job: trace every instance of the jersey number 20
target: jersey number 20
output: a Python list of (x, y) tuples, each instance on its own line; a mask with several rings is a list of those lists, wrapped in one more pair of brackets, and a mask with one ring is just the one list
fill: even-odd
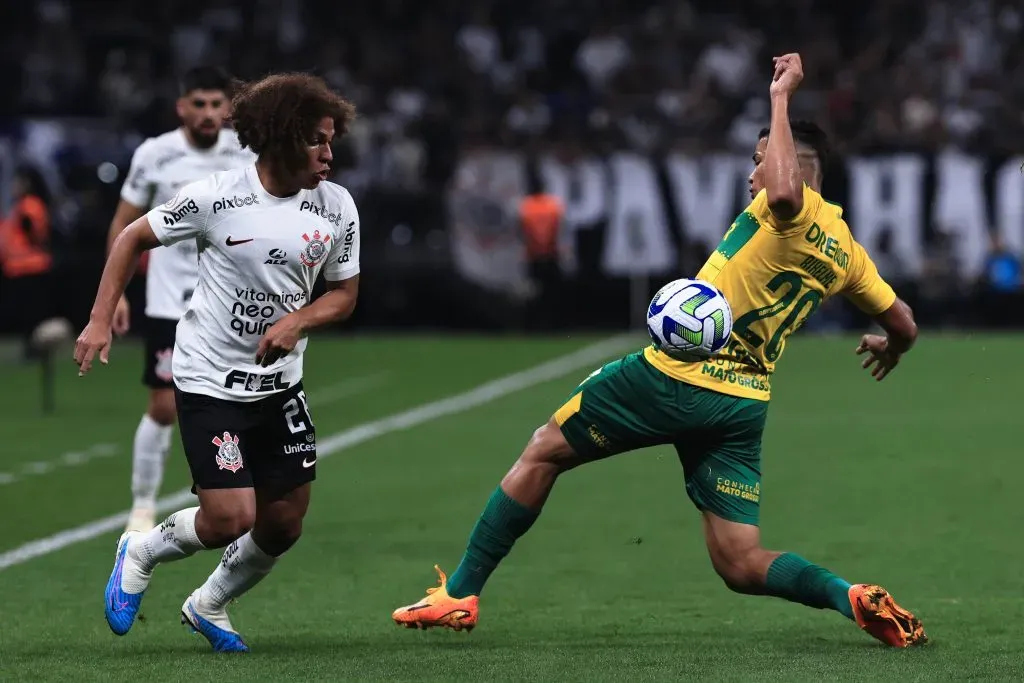
[(804, 284), (800, 274), (790, 271), (786, 271), (778, 274), (767, 283), (767, 289), (776, 294), (785, 287), (779, 299), (767, 306), (747, 312), (736, 320), (732, 330), (754, 348), (759, 348), (765, 343), (764, 339), (749, 327), (756, 322), (777, 316), (788, 310), (788, 314), (777, 328), (765, 346), (764, 353), (765, 360), (772, 362), (777, 360), (781, 352), (784, 338), (787, 334), (800, 326), (802, 322), (812, 315), (822, 300), (822, 294), (815, 290), (808, 289), (800, 296)]

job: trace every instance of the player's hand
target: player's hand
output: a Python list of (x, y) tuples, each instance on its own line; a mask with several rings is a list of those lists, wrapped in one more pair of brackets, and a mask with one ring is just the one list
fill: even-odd
[(771, 97), (781, 95), (789, 97), (795, 92), (803, 78), (803, 68), (799, 53), (792, 53), (773, 58), (774, 72), (770, 90)]
[(899, 361), (899, 355), (888, 349), (888, 340), (883, 336), (871, 334), (866, 334), (862, 338), (856, 350), (857, 355), (869, 354), (862, 363), (862, 368), (866, 369), (871, 368), (871, 374), (878, 382), (885, 378), (897, 365)]
[(100, 362), (104, 365), (108, 363), (108, 356), (112, 338), (111, 325), (90, 321), (77, 339), (74, 352), (74, 359), (79, 367), (79, 377), (84, 376), (91, 368), (93, 360), (98, 356)]
[(301, 339), (303, 331), (298, 317), (293, 313), (278, 320), (266, 333), (260, 341), (256, 355), (255, 362), (263, 367), (268, 367), (292, 351)]
[(126, 297), (122, 295), (117, 304), (115, 310), (112, 320), (112, 331), (119, 336), (126, 334), (129, 330), (130, 324), (130, 306)]

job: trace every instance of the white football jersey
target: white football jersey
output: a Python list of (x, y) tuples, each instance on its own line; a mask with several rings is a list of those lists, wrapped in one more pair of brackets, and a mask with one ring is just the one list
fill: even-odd
[(189, 241), (197, 244), (199, 270), (197, 287), (177, 327), (171, 367), (175, 385), (183, 391), (236, 401), (252, 401), (289, 388), (302, 379), (302, 356), (308, 340), (303, 338), (292, 352), (265, 369), (254, 363), (259, 341), (277, 320), (309, 303), (315, 281), (322, 270), (327, 281), (340, 281), (359, 274), (360, 234), (357, 208), (346, 188), (324, 181), (316, 188), (284, 199), (267, 194), (260, 181), (254, 164), (245, 168), (221, 172), (186, 186), (171, 200), (146, 214), (155, 234), (164, 246)]
[[(190, 144), (183, 130), (179, 128), (157, 137), (147, 139), (134, 152), (128, 174), (120, 195), (123, 200), (143, 210), (149, 210), (173, 198), (182, 187), (219, 171), (247, 166), (255, 162), (256, 157), (251, 151), (241, 148), (235, 130), (221, 129), (216, 143), (208, 149), (199, 149)], [(171, 247), (154, 249), (150, 254), (146, 286), (146, 315), (155, 318), (178, 320), (184, 312), (198, 276), (197, 253), (194, 241), (184, 241)]]

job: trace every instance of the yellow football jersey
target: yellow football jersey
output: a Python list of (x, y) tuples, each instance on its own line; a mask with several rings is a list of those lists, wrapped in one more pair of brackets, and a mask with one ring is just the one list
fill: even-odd
[(685, 362), (672, 359), (652, 346), (645, 349), (645, 357), (659, 370), (682, 381), (733, 396), (763, 400), (770, 399), (770, 380), (790, 333), (799, 328), (826, 298), (842, 293), (869, 316), (887, 310), (897, 299), (894, 290), (883, 280), (863, 247), (855, 241), (838, 205), (826, 202), (819, 193), (805, 185), (802, 211), (789, 222), (774, 217), (768, 206), (766, 193), (763, 189), (737, 218), (696, 277), (716, 285), (730, 303), (734, 320), (730, 339), (719, 353), (704, 362)]

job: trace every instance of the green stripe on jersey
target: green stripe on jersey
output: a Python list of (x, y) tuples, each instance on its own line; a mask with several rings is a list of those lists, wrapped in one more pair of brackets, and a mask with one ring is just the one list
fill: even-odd
[(759, 223), (751, 212), (744, 212), (738, 216), (718, 246), (716, 251), (729, 259), (735, 256), (750, 240), (759, 228)]

